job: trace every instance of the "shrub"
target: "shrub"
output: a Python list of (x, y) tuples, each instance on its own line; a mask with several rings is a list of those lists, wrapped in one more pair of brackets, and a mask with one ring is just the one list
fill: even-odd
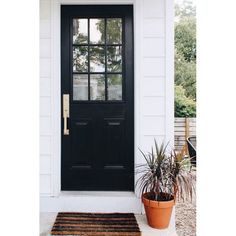
[(193, 99), (189, 98), (185, 95), (185, 91), (183, 87), (180, 84), (179, 86), (175, 86), (175, 117), (196, 117), (196, 103)]

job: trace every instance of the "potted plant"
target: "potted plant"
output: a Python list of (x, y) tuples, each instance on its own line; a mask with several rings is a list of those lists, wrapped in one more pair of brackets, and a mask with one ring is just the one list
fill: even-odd
[(177, 153), (174, 149), (167, 153), (168, 144), (166, 145), (162, 144), (158, 145), (155, 139), (155, 145), (154, 150), (152, 147), (151, 153), (145, 153), (140, 150), (146, 162), (145, 164), (141, 164), (137, 166), (137, 172), (140, 176), (137, 181), (136, 184), (140, 185), (140, 189), (142, 194), (142, 201), (144, 205), (147, 219), (149, 225), (154, 228), (161, 229), (168, 228), (172, 211), (176, 198), (180, 198), (184, 201), (185, 200), (191, 199), (195, 191), (195, 177), (192, 173), (189, 167), (189, 160), (184, 157), (183, 153)]

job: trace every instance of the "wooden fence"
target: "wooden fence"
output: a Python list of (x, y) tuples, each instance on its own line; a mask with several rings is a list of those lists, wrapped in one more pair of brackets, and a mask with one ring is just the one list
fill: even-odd
[(187, 150), (186, 141), (187, 137), (192, 136), (196, 136), (196, 118), (180, 118), (176, 117), (175, 120), (175, 125), (174, 129), (175, 135), (175, 149), (179, 151), (183, 149), (187, 155)]

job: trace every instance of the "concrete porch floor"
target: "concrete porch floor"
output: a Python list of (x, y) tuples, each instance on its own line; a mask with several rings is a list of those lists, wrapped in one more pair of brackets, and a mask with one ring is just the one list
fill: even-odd
[[(174, 232), (168, 229), (164, 230), (160, 230), (154, 229), (148, 226), (145, 215), (135, 215), (141, 231), (142, 232), (142, 236), (177, 236), (176, 232)], [(50, 236), (50, 231), (56, 217), (57, 213), (40, 213), (40, 236)]]

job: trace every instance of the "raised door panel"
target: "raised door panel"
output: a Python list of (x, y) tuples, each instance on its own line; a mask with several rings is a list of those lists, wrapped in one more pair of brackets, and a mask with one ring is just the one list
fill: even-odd
[(125, 144), (124, 142), (125, 138), (125, 129), (124, 124), (125, 122), (123, 118), (118, 118), (120, 119), (114, 118), (113, 119), (107, 118), (109, 119), (104, 119), (104, 131), (105, 139), (104, 137), (105, 145), (105, 156), (104, 169), (115, 169), (113, 170), (120, 169), (124, 169), (124, 162), (125, 152), (124, 148)]
[(72, 155), (71, 156), (71, 168), (87, 169), (91, 168), (92, 164), (92, 151), (91, 144), (93, 141), (93, 132), (92, 121), (88, 119), (87, 120), (83, 119), (81, 120), (76, 120), (72, 121), (71, 138)]

